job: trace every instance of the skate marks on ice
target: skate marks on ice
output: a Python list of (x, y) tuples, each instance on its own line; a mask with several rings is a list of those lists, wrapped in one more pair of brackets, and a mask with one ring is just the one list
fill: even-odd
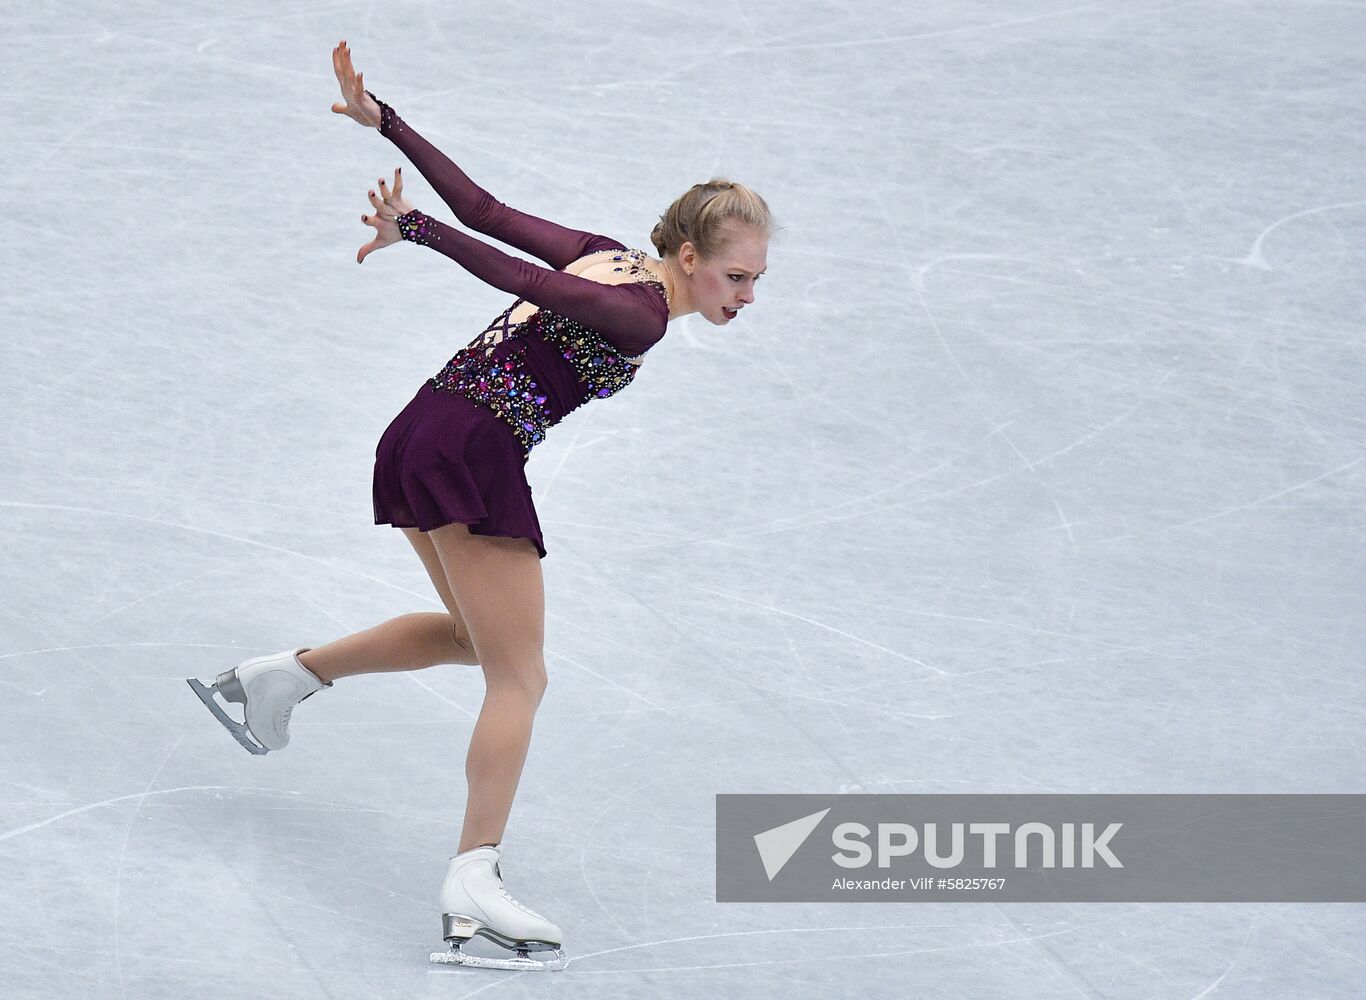
[(1246, 255), (1241, 258), (1214, 257), (1214, 259), (1267, 271), (1274, 270), (1263, 255), (1262, 248), (1267, 236), (1281, 226), (1297, 219), (1321, 213), (1366, 205), (1366, 201), (1349, 201), (1312, 207), (1286, 215), (1265, 228), (1257, 237)]
[[(1017, 928), (999, 927), (1002, 936), (989, 939), (962, 940), (964, 924), (893, 924), (889, 925), (773, 928), (680, 936), (598, 950), (573, 957), (572, 966), (565, 971), (566, 976), (605, 976), (752, 968), (795, 965), (830, 961), (833, 953), (822, 950), (806, 950), (801, 957), (639, 966), (616, 968), (592, 968), (590, 960), (606, 956), (701, 942), (730, 942), (748, 944), (744, 939), (759, 937), (778, 937), (810, 934), (852, 935), (859, 940), (900, 933), (909, 941), (915, 936), (944, 938), (943, 943), (928, 943), (915, 947), (859, 952), (838, 951), (840, 961), (892, 958), (920, 954), (955, 953), (975, 950), (1008, 948), (1023, 944), (1033, 947), (1039, 942), (1078, 932), (1078, 923), (1067, 923), (1034, 934)], [(1132, 917), (1135, 911), (1128, 910), (1083, 923), (1092, 928)], [(501, 978), (461, 997), (466, 998), (496, 987), (505, 981)], [(433, 973), (455, 971), (431, 969)]]
[[(248, 787), (221, 785), (194, 785), (130, 794), (114, 797), (74, 808), (35, 823), (0, 834), (0, 842), (37, 830), (70, 817), (97, 809), (132, 800), (144, 800), (149, 797), (176, 794), (184, 792), (201, 791), (243, 793), (249, 792), (277, 796), (284, 794), (278, 789), (259, 787)], [(289, 795), (302, 795), (298, 791)]]
[[(1066, 17), (1106, 6), (1098, 1), (1027, 16), (939, 29), (896, 34), (883, 34), (845, 39), (832, 38), (784, 44), (773, 44), (810, 32), (808, 26), (755, 45), (735, 45), (725, 48), (710, 48), (706, 54), (688, 63), (653, 75), (652, 79), (658, 84), (686, 77), (699, 68), (711, 63), (759, 53), (765, 55), (780, 52), (820, 51), (901, 45), (907, 42), (950, 36), (994, 31)], [(621, 83), (599, 83), (594, 81), (594, 91), (607, 91), (629, 85)]]

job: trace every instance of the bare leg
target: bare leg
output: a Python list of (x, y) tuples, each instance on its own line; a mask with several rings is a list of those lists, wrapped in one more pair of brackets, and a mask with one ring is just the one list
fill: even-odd
[(485, 698), (471, 738), (465, 767), (469, 790), (458, 852), (501, 842), (530, 743), (533, 720), (547, 683), (544, 661), (544, 595), (539, 556), (530, 540), (473, 535), (460, 523), (430, 531), (486, 680)]
[(456, 622), (449, 613), (425, 612), (407, 614), (302, 653), (299, 658), (305, 667), (325, 682), (332, 682), (341, 677), (367, 673), (416, 670), (444, 663), (477, 664), (473, 649), (457, 635)]
[(447, 574), (429, 534), (414, 528), (402, 528), (402, 532), (419, 556), (448, 614), (422, 613), (401, 616), (375, 627), (301, 654), (300, 661), (323, 681), (330, 682), (340, 677), (373, 672), (415, 670), (442, 663), (477, 664), (474, 648), (447, 581)]

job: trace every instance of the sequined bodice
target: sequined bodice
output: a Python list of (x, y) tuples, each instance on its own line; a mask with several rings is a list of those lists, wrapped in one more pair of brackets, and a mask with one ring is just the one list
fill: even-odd
[[(432, 388), (460, 394), (487, 407), (510, 426), (523, 448), (524, 458), (544, 437), (547, 429), (583, 403), (616, 394), (634, 379), (640, 356), (628, 359), (598, 332), (556, 312), (541, 308), (519, 323), (510, 322), (511, 313), (523, 300), (518, 298), (480, 336), (456, 353), (428, 383)], [(632, 280), (653, 285), (667, 301), (665, 286), (644, 264), (645, 254), (638, 250), (620, 250), (606, 260), (619, 263), (613, 270), (628, 272)], [(567, 366), (571, 378), (565, 379), (553, 370), (552, 366)], [(559, 382), (560, 390), (556, 390), (550, 383)]]

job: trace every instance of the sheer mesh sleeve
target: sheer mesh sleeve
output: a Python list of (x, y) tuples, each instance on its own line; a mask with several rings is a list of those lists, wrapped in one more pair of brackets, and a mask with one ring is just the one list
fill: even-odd
[(558, 270), (551, 270), (510, 255), (415, 209), (397, 219), (403, 239), (433, 248), (453, 260), (486, 283), (576, 321), (604, 336), (616, 348), (628, 356), (640, 355), (665, 335), (669, 310), (660, 292), (644, 282), (608, 285)]
[(509, 207), (476, 184), (451, 160), (404, 122), (391, 107), (370, 92), (365, 91), (381, 108), (381, 134), (395, 144), (422, 174), (463, 225), (530, 254), (559, 269), (595, 250), (622, 246), (609, 237), (569, 228)]

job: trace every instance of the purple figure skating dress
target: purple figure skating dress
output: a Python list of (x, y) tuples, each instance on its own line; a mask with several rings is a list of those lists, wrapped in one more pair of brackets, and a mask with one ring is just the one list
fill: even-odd
[[(439, 250), (485, 282), (519, 297), (478, 337), (424, 384), (382, 435), (377, 448), (373, 484), (375, 523), (429, 530), (454, 522), (465, 523), (474, 534), (529, 538), (543, 558), (546, 552), (524, 467), (532, 447), (568, 413), (590, 400), (611, 396), (631, 383), (643, 354), (665, 335), (669, 307), (663, 282), (643, 264), (645, 255), (610, 237), (574, 230), (509, 208), (471, 181), (458, 166), (409, 127), (388, 105), (371, 95), (382, 108), (381, 133), (404, 152), (464, 225), (544, 260), (553, 270), (516, 258), (414, 209), (397, 220), (404, 239)], [(625, 283), (607, 284), (564, 272), (562, 268), (592, 253), (617, 262)], [(510, 314), (523, 301), (540, 307), (523, 322), (509, 323)]]

